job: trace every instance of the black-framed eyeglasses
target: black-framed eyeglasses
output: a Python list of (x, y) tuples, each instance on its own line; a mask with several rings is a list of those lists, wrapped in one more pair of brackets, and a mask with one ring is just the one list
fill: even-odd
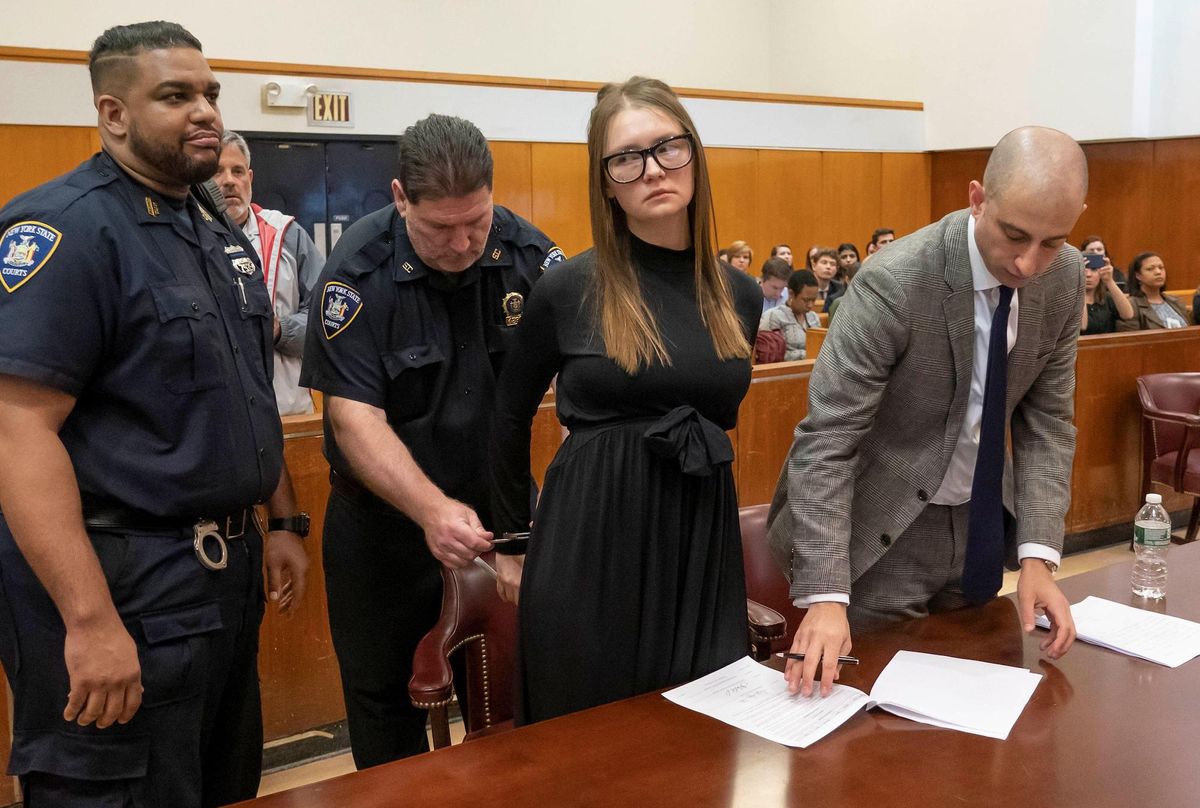
[(638, 180), (645, 174), (647, 157), (652, 157), (663, 170), (675, 170), (683, 168), (691, 162), (694, 156), (693, 137), (690, 132), (662, 139), (646, 149), (625, 151), (602, 158), (602, 163), (609, 179), (618, 184), (628, 184)]

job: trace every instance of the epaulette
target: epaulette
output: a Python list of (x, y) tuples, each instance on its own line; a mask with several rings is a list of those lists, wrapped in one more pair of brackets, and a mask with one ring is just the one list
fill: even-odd
[(357, 279), (389, 266), (392, 256), (392, 248), (390, 243), (381, 238), (375, 238), (365, 244), (356, 251), (346, 256), (335, 272), (337, 276), (349, 279)]

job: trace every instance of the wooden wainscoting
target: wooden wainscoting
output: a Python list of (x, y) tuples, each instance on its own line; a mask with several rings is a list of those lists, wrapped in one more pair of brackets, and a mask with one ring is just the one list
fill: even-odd
[[(1134, 383), (1138, 376), (1152, 373), (1200, 371), (1200, 326), (1174, 330), (1158, 330), (1080, 337), (1076, 371), (1076, 400), (1077, 447), (1073, 465), (1072, 500), (1066, 519), (1069, 534), (1131, 521), (1141, 504), (1141, 410)], [(1170, 511), (1190, 508), (1190, 499), (1159, 488)]]

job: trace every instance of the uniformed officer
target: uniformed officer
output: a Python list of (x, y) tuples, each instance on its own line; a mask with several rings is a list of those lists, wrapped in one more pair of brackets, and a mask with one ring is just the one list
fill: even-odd
[(415, 646), (438, 618), (441, 594), (440, 563), (460, 567), (491, 546), (487, 525), (486, 457), (494, 384), (532, 284), (564, 254), (534, 226), (492, 201), (493, 161), (487, 142), (475, 125), (458, 118), (434, 114), (409, 127), (400, 140), (399, 176), (390, 183), (396, 203), (365, 217), (346, 231), (327, 261), (311, 312), (301, 384), (324, 392), (325, 451), (333, 473), (324, 533), (324, 560), (331, 632), (340, 665), (354, 759), (360, 769), (426, 750), (425, 712), (411, 707), (407, 693)]
[[(103, 151), (70, 173), (23, 194), (0, 211), (0, 576), (0, 655), (14, 694), (14, 733), (9, 773), (21, 776), (26, 806), (200, 806), (254, 797), (261, 768), (261, 718), (255, 659), (262, 608), (262, 542), (249, 508), (266, 499), (273, 517), (294, 514), (290, 483), (281, 475), (282, 437), (271, 385), (271, 307), (250, 247), (219, 213), (204, 207), (188, 189), (216, 171), (221, 132), (217, 83), (195, 38), (177, 24), (157, 22), (110, 28), (95, 42), (89, 62)], [(272, 532), (266, 556), (272, 597), (288, 603), (303, 592), (304, 550), (294, 532)]]

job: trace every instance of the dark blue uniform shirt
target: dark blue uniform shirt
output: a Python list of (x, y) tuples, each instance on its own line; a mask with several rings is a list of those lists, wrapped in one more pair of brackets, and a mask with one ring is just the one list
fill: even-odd
[[(388, 421), (426, 475), (447, 494), (478, 507), (486, 504), (486, 465), (495, 383), (530, 289), (546, 268), (564, 259), (562, 251), (530, 223), (503, 207), (495, 206), (491, 232), (481, 259), (461, 274), (449, 275), (429, 269), (414, 251), (404, 221), (392, 205), (363, 218), (346, 231), (329, 257), (317, 287), (320, 293), (311, 307), (301, 384), (330, 395), (359, 401), (384, 410)], [(324, 450), (334, 472), (356, 480), (356, 474), (338, 447), (326, 413)]]
[(70, 393), (77, 400), (61, 431), (83, 495), (163, 517), (221, 516), (269, 497), (278, 482), (282, 463), (282, 434), (272, 388), (272, 308), (257, 262), (225, 226), (191, 199), (184, 206), (137, 183), (103, 152), (73, 171), (14, 199), (0, 213), (0, 371)]

